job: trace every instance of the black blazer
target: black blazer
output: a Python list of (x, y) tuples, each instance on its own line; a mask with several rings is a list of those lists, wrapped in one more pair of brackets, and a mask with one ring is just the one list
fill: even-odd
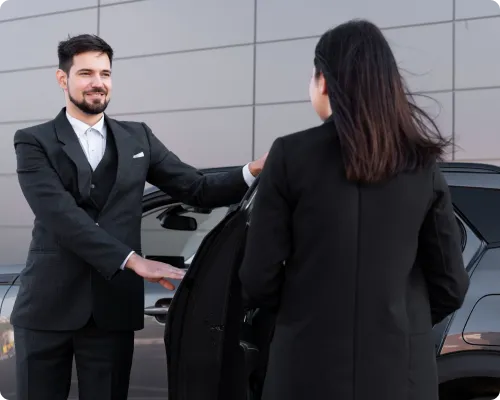
[(384, 184), (365, 185), (348, 182), (345, 177), (340, 146), (333, 122), (326, 122), (320, 126), (277, 139), (272, 146), (262, 174), (252, 213), (245, 255), (240, 275), (244, 291), (253, 307), (263, 307), (276, 312), (276, 327), (271, 347), (263, 400), (327, 399), (358, 400), (373, 398), (388, 400), (437, 400), (437, 376), (432, 326), (460, 307), (468, 290), (469, 279), (463, 264), (458, 230), (447, 185), (436, 163), (414, 173), (402, 174)]
[[(144, 296), (144, 280), (130, 270), (120, 270), (120, 266), (132, 249), (141, 254), (141, 236), (142, 197), (146, 180), (175, 198), (188, 204), (206, 207), (224, 206), (239, 202), (248, 188), (240, 168), (230, 172), (206, 176), (196, 169), (184, 163), (161, 143), (145, 123), (118, 121), (105, 116), (108, 133), (113, 135), (118, 155), (116, 180), (106, 203), (95, 219), (82, 206), (89, 200), (91, 169), (74, 131), (66, 117), (64, 107), (55, 119), (46, 123), (17, 131), (14, 138), (19, 182), (25, 197), (35, 216), (33, 233), (25, 268), (20, 277), (20, 289), (12, 315), (12, 324), (32, 329), (63, 330), (76, 329), (84, 325), (93, 313), (97, 324), (105, 329), (122, 330), (137, 330), (143, 328)], [(142, 151), (145, 157), (132, 158)]]

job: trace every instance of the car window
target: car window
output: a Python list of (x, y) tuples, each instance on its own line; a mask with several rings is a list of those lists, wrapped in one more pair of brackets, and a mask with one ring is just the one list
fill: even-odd
[(461, 214), (481, 236), (486, 242), (493, 243), (500, 242), (500, 226), (498, 222), (500, 219), (500, 209), (498, 205), (500, 202), (500, 190), (478, 187), (468, 187), (450, 186), (450, 191), (454, 205), (459, 209)]
[(457, 216), (456, 219), (460, 229), (462, 250), (464, 264), (467, 268), (471, 261), (479, 250), (481, 246), (481, 241), (468, 225), (461, 217)]
[(178, 205), (165, 206), (154, 209), (144, 214), (142, 220), (141, 234), (142, 236), (142, 250), (143, 256), (172, 264), (181, 267), (180, 263), (189, 265), (204, 238), (224, 217), (228, 211), (228, 207), (222, 207), (214, 209), (207, 213), (203, 210), (197, 211), (190, 211), (181, 215), (194, 218), (197, 223), (197, 229), (192, 231), (168, 229), (163, 227), (157, 217), (167, 210)]

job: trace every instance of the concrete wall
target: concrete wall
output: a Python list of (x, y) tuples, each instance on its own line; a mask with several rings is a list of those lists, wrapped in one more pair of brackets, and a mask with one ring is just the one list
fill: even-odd
[(33, 217), (22, 196), (17, 184), (12, 138), (16, 129), (53, 118), (63, 105), (63, 96), (56, 83), (57, 43), (71, 34), (98, 33), (117, 51), (114, 69), (114, 95), (107, 112), (113, 117), (146, 121), (158, 136), (185, 161), (201, 167), (244, 163), (266, 151), (275, 137), (310, 126), (319, 122), (308, 102), (308, 85), (312, 67), (313, 49), (319, 37), (326, 29), (353, 17), (369, 18), (383, 28), (413, 89), (431, 95), (437, 102), (422, 99), (422, 103), (436, 118), (443, 131), (454, 137), (457, 149), (449, 158), (500, 163), (500, 139), (496, 136), (500, 121), (500, 53), (497, 46), (500, 33), (500, 7), (491, 0), (142, 0), (130, 1), (107, 0), (9, 0), (0, 8), (0, 148), (3, 153), (0, 159), (0, 248), (1, 262), (23, 262)]

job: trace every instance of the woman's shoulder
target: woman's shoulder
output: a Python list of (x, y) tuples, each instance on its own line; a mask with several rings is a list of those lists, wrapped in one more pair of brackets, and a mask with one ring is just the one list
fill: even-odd
[(319, 142), (329, 141), (330, 143), (336, 136), (336, 131), (334, 125), (329, 122), (321, 123), (311, 127), (284, 135), (278, 138), (286, 146), (294, 146), (302, 146), (296, 150), (304, 149), (308, 145), (315, 146)]

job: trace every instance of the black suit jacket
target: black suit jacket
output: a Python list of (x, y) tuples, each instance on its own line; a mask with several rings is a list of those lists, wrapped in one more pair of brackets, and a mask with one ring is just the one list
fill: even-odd
[[(109, 330), (137, 330), (143, 328), (144, 294), (143, 279), (130, 270), (120, 270), (120, 266), (132, 250), (141, 253), (141, 239), (140, 235), (143, 191), (146, 180), (175, 198), (188, 204), (209, 207), (223, 206), (239, 202), (248, 188), (240, 168), (230, 172), (206, 176), (196, 169), (184, 163), (161, 143), (145, 123), (118, 121), (105, 116), (108, 131), (115, 139), (118, 157), (116, 180), (105, 205), (97, 217), (93, 218), (81, 206), (90, 199), (91, 169), (74, 131), (66, 117), (64, 107), (58, 116), (50, 122), (17, 131), (14, 138), (19, 182), (25, 197), (35, 216), (33, 233), (25, 268), (20, 277), (20, 289), (12, 315), (12, 324), (28, 328), (47, 330), (71, 330), (83, 326), (92, 314), (98, 325)], [(142, 151), (145, 157), (132, 158)]]
[(385, 183), (370, 185), (356, 184), (346, 180), (340, 145), (333, 122), (327, 122), (317, 127), (277, 139), (270, 150), (260, 181), (252, 213), (244, 259), (240, 274), (243, 287), (253, 306), (263, 307), (277, 313), (275, 332), (271, 348), (263, 400), (334, 399), (437, 400), (437, 376), (432, 326), (461, 306), (470, 281), (463, 265), (459, 232), (446, 182), (435, 163), (413, 173), (404, 173)]

